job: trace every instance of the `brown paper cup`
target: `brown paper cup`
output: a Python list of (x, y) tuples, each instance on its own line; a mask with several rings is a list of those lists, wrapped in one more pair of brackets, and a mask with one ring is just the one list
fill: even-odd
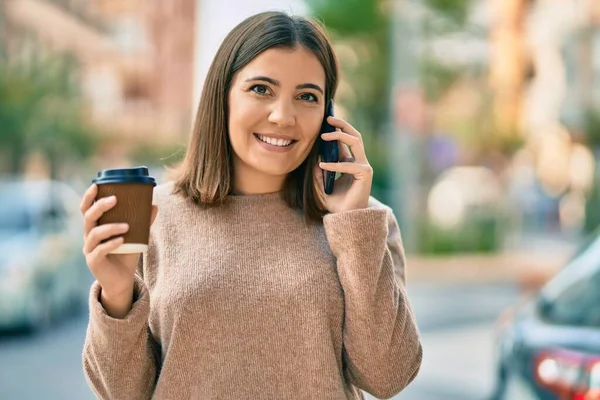
[(129, 230), (124, 236), (124, 243), (111, 253), (116, 254), (122, 254), (143, 252), (147, 250), (149, 238), (151, 215), (152, 207), (153, 185), (134, 183), (114, 183), (110, 184), (98, 184), (98, 199), (115, 195), (117, 199), (117, 204), (100, 218), (98, 222), (99, 225), (114, 223), (129, 223)]

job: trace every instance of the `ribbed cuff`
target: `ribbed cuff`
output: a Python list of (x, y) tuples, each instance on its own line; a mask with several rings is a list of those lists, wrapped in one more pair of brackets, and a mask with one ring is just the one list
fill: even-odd
[(377, 248), (386, 243), (388, 232), (388, 222), (387, 224), (389, 210), (382, 208), (367, 208), (326, 215), (323, 220), (324, 228), (331, 248), (336, 256), (343, 252), (363, 249), (367, 250)]
[(119, 319), (109, 316), (100, 301), (100, 295), (102, 288), (96, 280), (91, 287), (89, 300), (90, 314), (90, 321), (95, 328), (108, 335), (114, 334), (118, 335), (134, 332), (139, 332), (139, 329), (145, 325), (148, 319), (150, 311), (150, 302), (149, 293), (141, 277), (136, 274), (134, 284), (134, 300), (131, 311), (122, 319)]

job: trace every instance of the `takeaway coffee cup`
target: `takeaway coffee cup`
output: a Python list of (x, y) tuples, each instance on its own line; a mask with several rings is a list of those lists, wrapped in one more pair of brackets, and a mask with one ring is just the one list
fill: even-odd
[(152, 206), (153, 190), (156, 185), (155, 179), (149, 175), (148, 167), (132, 167), (134, 168), (108, 169), (99, 172), (96, 178), (91, 181), (99, 187), (96, 200), (114, 195), (118, 198), (116, 206), (104, 213), (97, 223), (100, 225), (114, 223), (128, 223), (130, 228), (124, 236), (124, 243), (110, 253), (117, 254), (142, 253), (146, 251), (148, 246)]

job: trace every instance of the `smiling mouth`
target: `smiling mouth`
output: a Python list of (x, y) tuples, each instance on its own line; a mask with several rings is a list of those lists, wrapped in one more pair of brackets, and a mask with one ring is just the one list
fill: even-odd
[(259, 140), (270, 145), (280, 147), (288, 147), (292, 145), (297, 142), (297, 140), (289, 139), (277, 139), (262, 135), (254, 133), (254, 136)]

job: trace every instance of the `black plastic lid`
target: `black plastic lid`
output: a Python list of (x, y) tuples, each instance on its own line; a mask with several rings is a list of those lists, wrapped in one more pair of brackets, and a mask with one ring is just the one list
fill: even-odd
[(142, 166), (140, 167), (126, 168), (112, 169), (108, 169), (98, 172), (98, 176), (92, 180), (92, 182), (99, 185), (104, 184), (127, 183), (133, 183), (150, 184), (156, 187), (156, 182), (154, 178), (149, 175), (148, 167)]

